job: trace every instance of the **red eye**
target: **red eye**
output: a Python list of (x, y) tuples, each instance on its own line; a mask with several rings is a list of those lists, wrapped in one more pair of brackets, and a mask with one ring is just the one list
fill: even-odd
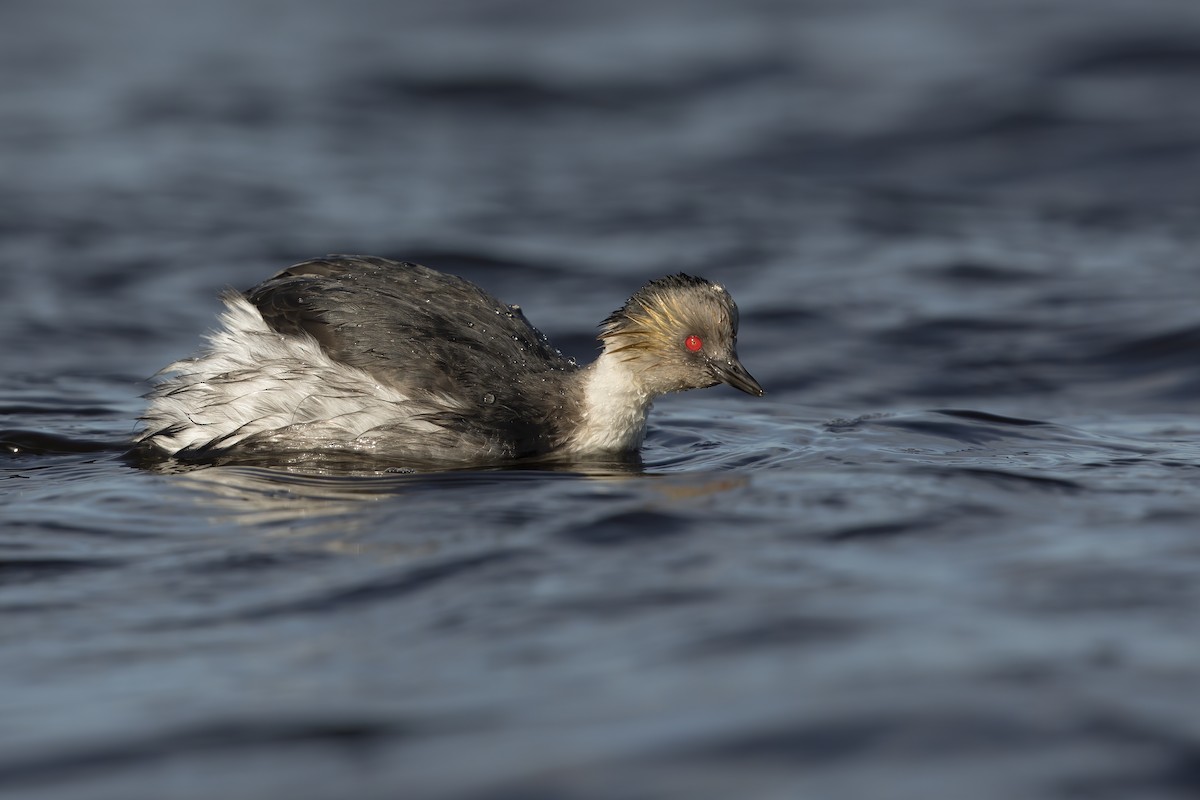
[(700, 337), (695, 335), (689, 335), (685, 340), (684, 344), (687, 349), (692, 352), (697, 352), (701, 350), (703, 346), (703, 343)]

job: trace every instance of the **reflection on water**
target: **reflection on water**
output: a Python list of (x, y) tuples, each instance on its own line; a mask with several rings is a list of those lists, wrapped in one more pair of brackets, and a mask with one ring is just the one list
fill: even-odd
[(371, 469), (370, 461), (341, 459), (277, 468), (221, 465), (203, 466), (157, 462), (150, 470), (169, 476), (170, 483), (194, 494), (197, 506), (216, 521), (234, 520), (240, 524), (266, 528), (285, 526), (308, 533), (330, 532), (349, 533), (367, 521), (361, 506), (382, 501), (404, 503), (407, 497), (421, 504), (426, 497), (445, 498), (474, 494), (474, 500), (463, 507), (443, 512), (442, 524), (451, 524), (461, 515), (468, 519), (499, 513), (506, 500), (491, 496), (550, 486), (569, 487), (574, 496), (591, 486), (618, 487), (624, 482), (635, 480), (638, 494), (650, 503), (657, 497), (668, 503), (698, 500), (743, 487), (748, 479), (735, 473), (727, 476), (698, 473), (670, 476), (644, 472), (639, 458), (616, 460), (526, 463), (504, 467), (397, 473), (386, 469)]

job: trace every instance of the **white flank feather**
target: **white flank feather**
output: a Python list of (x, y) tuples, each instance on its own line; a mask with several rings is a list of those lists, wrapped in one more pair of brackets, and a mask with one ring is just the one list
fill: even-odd
[(438, 408), (416, 403), (398, 387), (383, 384), (363, 370), (330, 359), (314, 339), (305, 335), (285, 335), (272, 331), (254, 306), (240, 295), (225, 295), (227, 310), (221, 315), (222, 329), (207, 335), (208, 347), (200, 356), (172, 363), (159, 374), (166, 376), (151, 395), (151, 403), (143, 419), (148, 426), (142, 438), (168, 453), (218, 442), (225, 448), (254, 435), (286, 431), (290, 449), (316, 449), (333, 445), (340, 449), (371, 449), (371, 432), (383, 425), (424, 433), (438, 430), (437, 426), (414, 417), (456, 405), (447, 397)]

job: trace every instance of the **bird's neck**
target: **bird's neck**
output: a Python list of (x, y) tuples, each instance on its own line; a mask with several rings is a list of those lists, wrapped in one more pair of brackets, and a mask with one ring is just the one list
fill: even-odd
[(582, 395), (581, 400), (582, 419), (567, 443), (567, 449), (576, 453), (612, 453), (633, 451), (639, 448), (644, 438), (647, 416), (651, 407), (654, 395), (644, 387), (630, 365), (615, 355), (604, 352), (580, 374)]

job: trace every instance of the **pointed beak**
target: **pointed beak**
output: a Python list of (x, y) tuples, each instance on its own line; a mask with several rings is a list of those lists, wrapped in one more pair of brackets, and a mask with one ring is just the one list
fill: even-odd
[(722, 360), (714, 360), (710, 362), (715, 376), (719, 381), (754, 396), (764, 396), (764, 390), (745, 368), (734, 353), (729, 358)]

